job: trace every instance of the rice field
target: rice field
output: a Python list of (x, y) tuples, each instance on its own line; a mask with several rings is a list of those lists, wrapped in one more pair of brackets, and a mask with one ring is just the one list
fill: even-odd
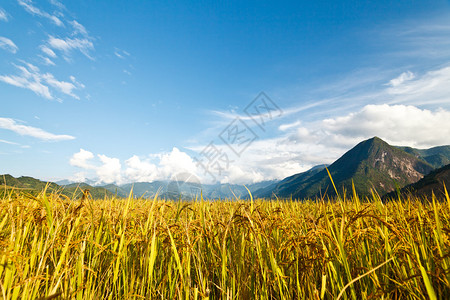
[(20, 191), (9, 190), (0, 199), (0, 295), (4, 299), (336, 299), (450, 299), (450, 199), (446, 194), (446, 201), (410, 199), (397, 199), (384, 204), (375, 193), (370, 199), (361, 200), (355, 195), (350, 199), (303, 201), (234, 200), (210, 201), (203, 199), (176, 202), (159, 199), (108, 198), (103, 200), (72, 199), (56, 194), (43, 193), (33, 196)]

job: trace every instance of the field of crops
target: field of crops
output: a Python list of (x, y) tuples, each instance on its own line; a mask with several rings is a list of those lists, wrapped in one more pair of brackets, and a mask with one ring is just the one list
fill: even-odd
[(100, 200), (72, 200), (55, 194), (34, 196), (9, 190), (0, 200), (0, 295), (5, 299), (303, 299), (445, 299), (450, 298), (450, 198), (443, 202), (406, 199), (384, 203), (376, 196), (363, 202), (357, 197), (332, 201), (293, 201), (242, 200), (174, 202), (161, 200), (110, 199)]

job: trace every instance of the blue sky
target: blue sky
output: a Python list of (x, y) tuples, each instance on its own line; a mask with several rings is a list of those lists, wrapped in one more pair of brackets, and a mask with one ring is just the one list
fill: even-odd
[[(7, 0), (0, 3), (0, 172), (16, 176), (27, 175), (49, 180), (68, 179), (79, 181), (91, 178), (99, 183), (168, 180), (181, 171), (193, 173), (204, 182), (214, 181), (243, 183), (282, 178), (308, 169), (317, 164), (330, 163), (361, 140), (376, 135), (395, 145), (407, 145), (423, 148), (450, 143), (450, 1), (376, 1), (369, 3), (358, 1), (233, 1), (222, 2), (109, 1)], [(245, 109), (263, 91), (273, 109), (249, 118)], [(250, 143), (223, 140), (228, 130), (238, 123), (252, 139)], [(264, 126), (259, 126), (254, 119), (265, 118)], [(216, 154), (214, 162), (207, 154)]]

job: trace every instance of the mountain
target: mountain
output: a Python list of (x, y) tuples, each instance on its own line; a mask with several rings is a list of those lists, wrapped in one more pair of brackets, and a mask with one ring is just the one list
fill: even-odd
[[(441, 168), (435, 170), (431, 172), (425, 176), (417, 182), (406, 186), (400, 190), (400, 195), (410, 195), (421, 198), (431, 199), (432, 192), (439, 199), (444, 199), (445, 197), (444, 184), (449, 192), (450, 184), (450, 164), (449, 164)], [(396, 198), (398, 195), (396, 191), (393, 191), (385, 196), (386, 199), (392, 198)]]
[[(124, 184), (119, 186), (119, 189), (125, 192), (125, 196), (127, 196), (130, 194), (131, 190), (133, 190), (133, 193), (136, 197), (153, 198), (158, 191), (158, 195), (161, 195), (162, 191), (167, 188), (168, 182), (162, 181), (155, 181), (153, 182), (140, 182)], [(124, 195), (117, 194), (120, 196), (124, 196)]]
[[(55, 181), (55, 183), (61, 186), (65, 186), (75, 184), (77, 184), (81, 182), (78, 182), (66, 179), (62, 179), (64, 180)], [(85, 179), (82, 183), (87, 184), (91, 186), (101, 186), (101, 183), (98, 183), (98, 181), (90, 179)]]
[(62, 179), (64, 180), (55, 181), (55, 183), (61, 186), (66, 185), (68, 185), (73, 183), (75, 183), (67, 179)]
[[(10, 187), (12, 187), (23, 190), (37, 190), (41, 191), (47, 186), (47, 182), (36, 179), (32, 177), (24, 176), (16, 178), (8, 174), (0, 175), (0, 185)], [(54, 183), (49, 183), (48, 188), (49, 191), (55, 191), (61, 188), (60, 186)]]
[(236, 197), (240, 199), (249, 199), (249, 193), (245, 187), (247, 187), (253, 197), (254, 195), (252, 194), (258, 190), (263, 189), (269, 186), (271, 186), (277, 183), (274, 179), (269, 181), (264, 181), (256, 183), (246, 185), (230, 184), (228, 183), (224, 184), (206, 185), (202, 186), (203, 188), (203, 196), (209, 199), (235, 199)]
[[(190, 199), (196, 195), (200, 197), (200, 190), (204, 198), (209, 199), (231, 199), (236, 197), (241, 198), (248, 198), (248, 192), (244, 186), (245, 185), (227, 184), (204, 184), (192, 182), (174, 181), (156, 181), (154, 182), (142, 182), (126, 184), (119, 187), (126, 192), (127, 196), (133, 186), (133, 194), (138, 197), (151, 198), (158, 192), (161, 197), (165, 197), (170, 199), (175, 198), (179, 198), (180, 194), (186, 199)], [(265, 181), (246, 185), (252, 193), (257, 190), (268, 185), (275, 183), (277, 181)]]
[[(117, 190), (117, 195), (123, 197), (127, 197), (133, 187), (133, 194), (137, 197), (152, 198), (156, 193), (163, 198), (174, 199), (178, 199), (181, 195), (183, 199), (191, 199), (196, 196), (200, 196), (200, 190), (204, 198), (209, 199), (232, 199), (236, 197), (243, 199), (249, 197), (248, 192), (244, 185), (230, 184), (204, 184), (179, 181), (156, 181), (154, 182), (143, 182), (131, 183), (118, 186), (114, 185), (105, 186), (103, 187), (115, 194)], [(265, 181), (246, 185), (251, 193), (259, 189), (275, 183), (277, 181)]]
[(57, 184), (52, 182), (46, 182), (36, 179), (32, 177), (24, 176), (16, 178), (8, 174), (0, 175), (0, 185), (8, 188), (12, 188), (28, 192), (32, 194), (36, 194), (41, 192), (47, 185), (47, 192), (59, 192), (65, 195), (71, 199), (75, 199), (79, 198), (82, 194), (84, 190), (88, 189), (90, 194), (91, 194), (92, 198), (97, 199), (104, 198), (106, 194), (106, 196), (112, 196), (113, 194), (105, 189), (100, 187), (93, 187), (85, 183), (75, 183), (63, 186)]
[[(360, 143), (350, 150), (328, 167), (330, 173), (337, 188), (340, 194), (344, 187), (346, 191), (351, 191), (352, 181), (354, 182), (357, 193), (361, 195), (368, 195), (372, 187), (380, 194), (384, 194), (395, 189), (396, 185), (401, 187), (419, 180), (434, 169), (432, 165), (421, 159), (396, 147), (389, 145), (378, 137), (374, 137)], [(279, 182), (268, 196), (267, 190), (259, 196), (264, 197), (268, 197), (275, 194), (278, 197), (287, 198), (291, 197), (295, 199), (312, 198), (327, 194), (330, 196), (336, 195), (326, 170), (317, 168), (291, 176)]]
[(430, 164), (435, 168), (440, 168), (450, 163), (450, 146), (449, 145), (445, 146), (441, 146), (435, 147), (428, 149), (417, 149), (409, 147), (397, 147), (400, 149), (413, 155), (418, 158), (422, 159)]

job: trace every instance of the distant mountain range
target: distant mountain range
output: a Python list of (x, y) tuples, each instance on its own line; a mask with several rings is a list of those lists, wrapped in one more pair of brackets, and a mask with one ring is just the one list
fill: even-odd
[[(406, 147), (397, 147), (389, 145), (378, 137), (374, 137), (360, 143), (350, 150), (328, 167), (337, 189), (340, 195), (345, 189), (348, 193), (352, 191), (352, 182), (354, 183), (356, 191), (359, 195), (368, 195), (373, 188), (380, 196), (394, 190), (419, 181), (423, 176), (429, 173), (436, 167), (440, 167), (450, 160), (450, 145), (423, 150)], [(308, 171), (294, 175), (282, 180), (274, 186), (256, 191), (255, 197), (275, 197), (299, 199), (320, 197), (324, 195), (332, 196), (336, 195), (327, 171), (325, 168), (316, 167)]]
[[(404, 192), (413, 190), (416, 195), (429, 193), (433, 189), (442, 189), (441, 181), (449, 185), (450, 146), (443, 146), (426, 149), (417, 149), (409, 147), (392, 146), (375, 136), (358, 144), (329, 166), (319, 165), (307, 171), (290, 176), (280, 181), (267, 181), (246, 185), (254, 197), (267, 198), (285, 198), (300, 199), (320, 197), (325, 195), (332, 197), (336, 194), (330, 180), (326, 167), (330, 173), (338, 191), (342, 195), (344, 191), (351, 193), (353, 181), (357, 193), (362, 196), (370, 194), (372, 188), (380, 195), (385, 195), (399, 188)], [(205, 184), (177, 181), (163, 181), (130, 183), (121, 185), (111, 184), (100, 186), (92, 186), (97, 183), (92, 180), (81, 183), (73, 183), (66, 180), (48, 184), (48, 190), (53, 191), (57, 190), (70, 197), (80, 195), (84, 189), (88, 189), (94, 198), (116, 195), (120, 197), (128, 197), (132, 191), (134, 197), (152, 198), (157, 194), (161, 197), (168, 199), (190, 199), (202, 196), (208, 199), (232, 199), (236, 198), (245, 199), (249, 197), (247, 189), (243, 185), (229, 184)], [(15, 178), (10, 175), (0, 175), (0, 185), (31, 191), (41, 191), (48, 183), (30, 177), (23, 177)]]
[[(35, 194), (40, 192), (47, 186), (48, 192), (58, 191), (70, 198), (76, 198), (81, 196), (84, 190), (88, 189), (91, 195), (95, 199), (100, 199), (106, 196), (111, 196), (128, 197), (132, 191), (133, 197), (142, 198), (153, 198), (157, 193), (161, 198), (172, 199), (188, 199), (202, 196), (207, 199), (233, 199), (237, 198), (244, 199), (248, 197), (248, 191), (243, 185), (229, 184), (210, 184), (203, 185), (186, 182), (166, 181), (144, 182), (131, 183), (122, 185), (109, 184), (102, 186), (93, 186), (84, 182), (80, 183), (71, 183), (68, 181), (58, 181), (59, 184), (51, 182), (49, 183), (30, 177), (24, 176), (16, 178), (8, 174), (0, 175), (0, 185), (9, 188), (13, 188)], [(248, 189), (253, 192), (266, 186), (274, 184), (277, 181), (264, 181), (262, 182), (247, 185)]]
[[(127, 197), (132, 190), (134, 195), (137, 197), (142, 197), (149, 198), (153, 197), (156, 193), (163, 198), (174, 199), (182, 198), (185, 199), (191, 199), (196, 196), (200, 198), (200, 193), (204, 198), (211, 199), (222, 199), (226, 198), (231, 199), (238, 198), (242, 199), (248, 197), (248, 192), (244, 186), (245, 185), (229, 184), (203, 184), (179, 181), (157, 181), (153, 182), (140, 182), (127, 184), (118, 186), (119, 185), (110, 184), (102, 187), (121, 197)], [(262, 182), (246, 185), (247, 187), (252, 193), (264, 187), (272, 185), (278, 181), (264, 181)]]

